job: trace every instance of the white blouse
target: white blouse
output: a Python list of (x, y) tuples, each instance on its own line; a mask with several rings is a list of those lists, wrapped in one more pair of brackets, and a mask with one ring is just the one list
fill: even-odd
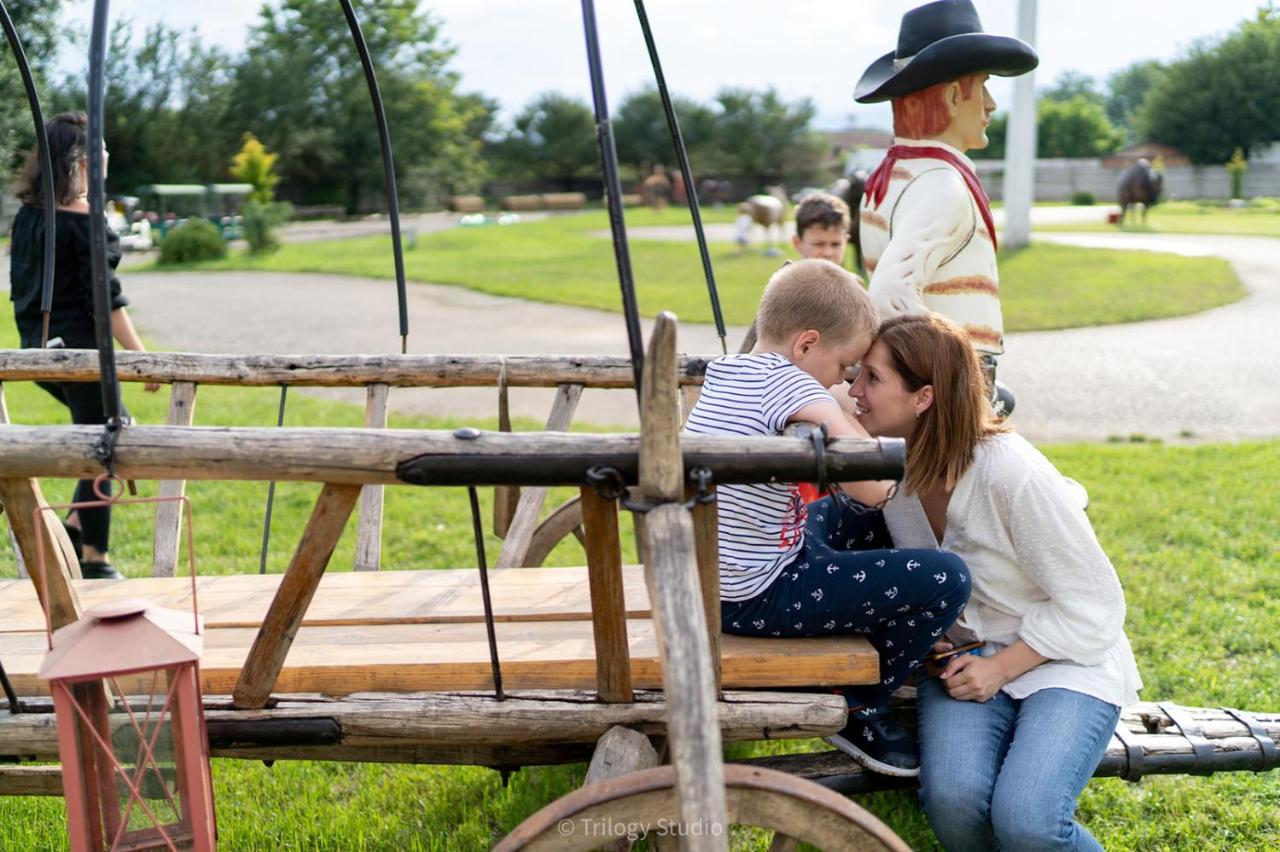
[(1006, 683), (1002, 691), (1018, 700), (1044, 688), (1065, 688), (1120, 706), (1136, 702), (1141, 680), (1124, 630), (1125, 600), (1116, 572), (1100, 546), (1088, 519), (1054, 466), (1024, 438), (1012, 433), (991, 435), (978, 444), (973, 462), (955, 488), (947, 508), (944, 540), (939, 544), (917, 496), (899, 494), (885, 508), (886, 521), (896, 547), (941, 547), (961, 557), (971, 570), (972, 594), (966, 609), (948, 635), (956, 643), (982, 639), (988, 644), (983, 653), (990, 655), (1020, 638), (1049, 661)]

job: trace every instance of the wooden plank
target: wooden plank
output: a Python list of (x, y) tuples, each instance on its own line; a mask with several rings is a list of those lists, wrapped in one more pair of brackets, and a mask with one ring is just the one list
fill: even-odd
[[(261, 759), (275, 756), (311, 759), (360, 759), (381, 761), (474, 762), (494, 766), (483, 757), (478, 761), (465, 760), (468, 751), (480, 747), (497, 749), (540, 744), (554, 753), (538, 763), (573, 761), (565, 753), (571, 745), (590, 747), (615, 726), (622, 726), (659, 739), (666, 730), (666, 706), (659, 691), (642, 691), (631, 704), (597, 703), (594, 692), (567, 690), (517, 690), (500, 703), (490, 694), (467, 693), (357, 694), (341, 698), (284, 695), (270, 707), (259, 710), (231, 710), (227, 696), (205, 695), (205, 712), (213, 755)], [(834, 733), (848, 720), (844, 702), (840, 696), (786, 692), (727, 692), (718, 707), (721, 732), (726, 742), (810, 738)], [(11, 715), (0, 711), (0, 756), (42, 760), (59, 758), (56, 726), (49, 699), (31, 699), (36, 712)], [(318, 736), (310, 742), (280, 742), (275, 732), (306, 736), (309, 729), (326, 733), (325, 721), (335, 722), (338, 736)], [(113, 726), (126, 724), (122, 713), (112, 717)], [(427, 756), (416, 750), (426, 747), (435, 753)]]
[(30, 766), (17, 765), (13, 766), (0, 766), (0, 796), (63, 796), (61, 767), (56, 765)]
[[(174, 577), (178, 556), (183, 518), (183, 506), (181, 502), (176, 501), (156, 504), (153, 546), (153, 577)], [(191, 426), (194, 420), (195, 400), (197, 385), (190, 382), (175, 382), (171, 387), (167, 424), (174, 426)], [(182, 497), (185, 492), (186, 480), (161, 480), (157, 486), (157, 495), (161, 497)]]
[[(382, 533), (383, 501), (383, 486), (370, 484), (362, 489), (354, 566), (356, 571), (379, 571)], [(388, 421), (389, 386), (385, 382), (368, 385), (365, 418), (365, 428), (385, 429)]]
[(613, 726), (598, 741), (583, 782), (584, 786), (644, 769), (659, 765), (660, 758), (650, 741), (644, 734), (624, 726)]
[[(5, 524), (9, 537), (18, 577), (25, 579), (28, 575), (26, 566), (18, 540), (11, 526), (6, 522)], [(5, 399), (3, 382), (0, 382), (0, 425), (9, 424), (10, 422)], [(0, 503), (0, 513), (4, 506)]]
[[(499, 486), (495, 489), (493, 507), (493, 531), (498, 538), (506, 538), (519, 501), (520, 489), (515, 486)], [(498, 431), (510, 433), (512, 431), (509, 402), (509, 386), (507, 382), (505, 368), (503, 368), (498, 378)]]
[(586, 547), (582, 526), (583, 520), (580, 499), (576, 496), (555, 509), (537, 528), (532, 535), (523, 564), (524, 567), (540, 567), (558, 543), (573, 533)]
[(681, 386), (681, 422), (682, 428), (687, 422), (688, 418), (696, 404), (700, 396), (700, 387), (696, 386)]
[[(47, 506), (38, 482), (34, 479), (0, 478), (0, 499), (24, 560), (30, 569), (32, 583), (39, 598), (48, 611), (51, 626), (56, 629), (78, 620), (79, 603), (69, 582), (73, 578), (79, 578), (79, 564), (60, 518), (53, 511), (41, 511), (37, 518), (34, 514), (37, 508)], [(37, 523), (41, 525), (45, 572), (38, 571)]]
[[(478, 573), (473, 568), (465, 569), (365, 573), (325, 572), (303, 620), (303, 626), (340, 626), (344, 624), (482, 622), (483, 610)], [(497, 620), (591, 620), (592, 610), (587, 567), (514, 569), (490, 577)], [(200, 613), (210, 628), (256, 627), (261, 624), (284, 575), (255, 574), (197, 577)], [(76, 581), (72, 584), (84, 609), (109, 601), (140, 597), (170, 609), (191, 610), (190, 583), (186, 578), (138, 578), (106, 583), (99, 581)], [(0, 633), (41, 631), (45, 623), (33, 588), (28, 581), (0, 581)], [(620, 578), (629, 618), (648, 618), (649, 604), (641, 566), (623, 566)]]
[[(596, 465), (613, 466), (630, 479), (636, 477), (639, 437), (635, 435), (544, 432), (507, 434), (483, 431), (477, 438), (460, 437), (449, 431), (298, 428), (132, 426), (120, 436), (116, 456), (118, 474), (124, 478), (326, 482), (364, 484), (397, 482), (426, 485), (512, 484), (581, 486), (586, 469)], [(812, 481), (818, 477), (811, 441), (793, 437), (693, 435), (683, 438), (684, 465), (708, 467), (719, 484), (767, 480)], [(101, 426), (24, 426), (0, 426), (0, 477), (93, 477), (102, 471), (90, 451), (101, 435)], [(834, 481), (901, 478), (906, 446), (900, 439), (839, 438), (829, 444), (826, 455), (829, 478)]]
[[(364, 692), (400, 692), (493, 689), (486, 625), (472, 622), (459, 624), (363, 625), (299, 628), (273, 692), (342, 695)], [(725, 689), (811, 687), (818, 690), (843, 685), (875, 682), (879, 668), (874, 650), (860, 637), (797, 639), (767, 639), (725, 636), (722, 646)], [(597, 677), (594, 631), (590, 621), (496, 622), (505, 686), (511, 689), (596, 689)], [(201, 667), (203, 692), (208, 695), (233, 693), (259, 631), (251, 628), (207, 629)], [(47, 695), (48, 684), (35, 677), (47, 648), (43, 631), (0, 634), (0, 657), (19, 695)], [(662, 688), (662, 670), (654, 624), (649, 618), (627, 621), (627, 636), (633, 689)], [(149, 680), (120, 678), (126, 691), (142, 692)]]
[[(646, 573), (664, 673), (664, 693), (669, 707), (668, 742), (670, 761), (674, 770), (677, 811), (682, 825), (728, 825), (722, 744), (716, 720), (716, 685), (698, 576), (693, 526), (689, 512), (681, 502), (684, 494), (684, 462), (681, 449), (678, 386), (676, 379), (676, 318), (665, 311), (657, 317), (646, 356), (640, 401), (642, 430), (639, 463), (639, 490), (647, 500), (662, 503), (646, 514), (643, 531), (646, 544)], [(727, 833), (682, 836), (679, 841), (682, 850), (714, 852), (728, 849)]]
[[(504, 372), (511, 387), (555, 387), (562, 384), (579, 384), (599, 388), (631, 388), (634, 381), (630, 359), (624, 356), (568, 355), (350, 355), (328, 354), (268, 355), (217, 355), (175, 352), (136, 352), (123, 350), (116, 353), (116, 369), (120, 381), (172, 383), (182, 381), (210, 385), (318, 387), (361, 387), (380, 382), (395, 387), (482, 387), (495, 385)], [(0, 380), (99, 381), (99, 364), (96, 350), (0, 350)], [(684, 356), (679, 360), (681, 384), (701, 384), (709, 356)]]
[(264, 706), (270, 696), (310, 602), (360, 493), (356, 486), (327, 483), (321, 491), (302, 537), (261, 628), (257, 634), (233, 693), (236, 706), (243, 708)]
[(581, 504), (587, 544), (588, 577), (597, 668), (597, 691), (601, 702), (629, 702), (633, 698), (627, 637), (626, 610), (618, 521), (617, 502), (600, 498), (589, 486), (581, 490)]
[[(524, 566), (532, 538), (538, 527), (538, 521), (548, 491), (547, 487), (530, 487), (522, 491), (514, 514), (495, 565), (495, 569), (507, 569)], [(583, 385), (569, 384), (559, 386), (546, 426), (547, 431), (562, 432), (567, 430), (582, 394)]]
[[(701, 596), (703, 602), (712, 664), (717, 693), (720, 689), (721, 673), (720, 651), (721, 623), (718, 536), (718, 508), (715, 502), (696, 505), (691, 512), (691, 519), (694, 531), (695, 551)], [(697, 492), (696, 486), (689, 486), (686, 490), (686, 499), (693, 497)], [(714, 498), (715, 494), (714, 483), (709, 489)]]

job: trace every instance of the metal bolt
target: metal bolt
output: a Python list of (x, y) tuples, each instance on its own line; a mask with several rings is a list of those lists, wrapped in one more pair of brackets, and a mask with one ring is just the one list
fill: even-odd
[(481, 436), (481, 431), (473, 427), (462, 427), (454, 431), (454, 437), (463, 440), (475, 440)]

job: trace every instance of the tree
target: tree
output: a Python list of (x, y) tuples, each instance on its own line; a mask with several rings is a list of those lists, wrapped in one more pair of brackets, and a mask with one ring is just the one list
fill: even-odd
[(1037, 108), (1037, 156), (1042, 157), (1098, 157), (1114, 152), (1123, 144), (1124, 135), (1110, 124), (1100, 103), (1085, 94), (1077, 94), (1066, 100), (1041, 99)]
[[(676, 158), (660, 95), (656, 88), (651, 86), (624, 97), (618, 109), (613, 121), (619, 161), (639, 168), (645, 164), (675, 164)], [(709, 108), (689, 99), (675, 96), (671, 99), (691, 163), (702, 164), (715, 132), (715, 116)]]
[(1078, 97), (1102, 107), (1105, 101), (1103, 94), (1098, 90), (1096, 82), (1093, 77), (1074, 70), (1066, 70), (1060, 74), (1053, 84), (1040, 92), (1040, 100), (1061, 101), (1072, 101)]
[[(43, 84), (53, 60), (61, 33), (56, 23), (62, 4), (61, 0), (8, 0), (5, 5), (13, 22), (41, 96), (41, 107), (46, 119), (53, 115)], [(0, 101), (0, 158), (11, 166), (16, 165), (15, 156), (18, 151), (32, 148), (35, 143), (35, 126), (16, 61), (10, 56), (6, 43), (4, 50), (6, 57), (0, 65), (0, 89), (5, 95)]]
[(278, 155), (269, 153), (263, 144), (251, 133), (245, 133), (242, 148), (232, 159), (229, 174), (238, 181), (252, 185), (253, 189), (250, 198), (262, 204), (270, 204), (274, 199), (274, 189), (280, 178), (274, 171)]
[[(133, 22), (121, 18), (111, 28), (107, 53), (104, 138), (111, 153), (108, 186), (116, 191), (133, 192), (139, 185), (164, 182), (201, 183), (221, 179), (238, 140), (225, 122), (230, 94), (231, 60), (223, 50), (201, 46), (193, 29), (185, 34), (159, 23), (148, 28), (135, 45)], [(52, 95), (51, 105), (59, 111), (85, 109), (85, 77), (83, 72), (65, 76)]]
[(1107, 82), (1106, 114), (1111, 123), (1126, 134), (1126, 142), (1131, 144), (1137, 141), (1137, 116), (1148, 94), (1163, 78), (1167, 68), (1158, 60), (1146, 60), (1134, 63), (1111, 75)]
[(713, 167), (722, 171), (748, 176), (760, 184), (779, 181), (786, 174), (814, 173), (822, 151), (822, 144), (809, 129), (816, 110), (813, 101), (806, 99), (788, 103), (771, 87), (760, 91), (738, 88), (724, 88), (714, 97), (717, 107)]
[(1139, 112), (1137, 124), (1141, 136), (1157, 140), (1184, 150), (1194, 162), (1204, 164), (1225, 163), (1239, 146), (1247, 157), (1252, 148), (1280, 139), (1280, 10), (1272, 5), (1261, 7), (1256, 18), (1245, 22), (1220, 42), (1201, 41), (1193, 46), (1186, 56), (1170, 64), (1165, 75), (1151, 88)]
[[(380, 143), (364, 75), (348, 29), (330, 0), (285, 0), (264, 6), (250, 31), (245, 56), (237, 68), (232, 109), (240, 130), (249, 129), (281, 157), (281, 192), (305, 202), (343, 203), (349, 212), (362, 210), (367, 199), (386, 190)], [(441, 195), (474, 190), (484, 178), (485, 166), (479, 155), (484, 140), (467, 136), (469, 130), (486, 123), (491, 101), (457, 93), (457, 76), (447, 68), (455, 50), (443, 41), (436, 17), (419, 9), (420, 0), (385, 0), (360, 5), (361, 26), (376, 72), (393, 141), (401, 197), (408, 203), (425, 203)]]
[(566, 182), (585, 173), (598, 172), (598, 149), (593, 111), (583, 102), (558, 93), (548, 92), (536, 97), (515, 117), (511, 131), (494, 148), (504, 174), (510, 177), (529, 177)]

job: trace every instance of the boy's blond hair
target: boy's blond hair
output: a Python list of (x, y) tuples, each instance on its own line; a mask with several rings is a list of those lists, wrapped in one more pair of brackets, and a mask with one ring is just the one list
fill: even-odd
[(815, 192), (804, 197), (795, 210), (796, 235), (801, 237), (809, 227), (837, 228), (846, 234), (849, 230), (851, 223), (850, 209), (847, 203), (837, 196), (823, 192)]
[(818, 259), (804, 259), (786, 265), (771, 277), (764, 291), (757, 314), (757, 330), (760, 339), (776, 343), (786, 342), (796, 332), (812, 329), (820, 333), (824, 344), (840, 345), (861, 337), (873, 339), (879, 323), (879, 317), (858, 277), (830, 261)]

